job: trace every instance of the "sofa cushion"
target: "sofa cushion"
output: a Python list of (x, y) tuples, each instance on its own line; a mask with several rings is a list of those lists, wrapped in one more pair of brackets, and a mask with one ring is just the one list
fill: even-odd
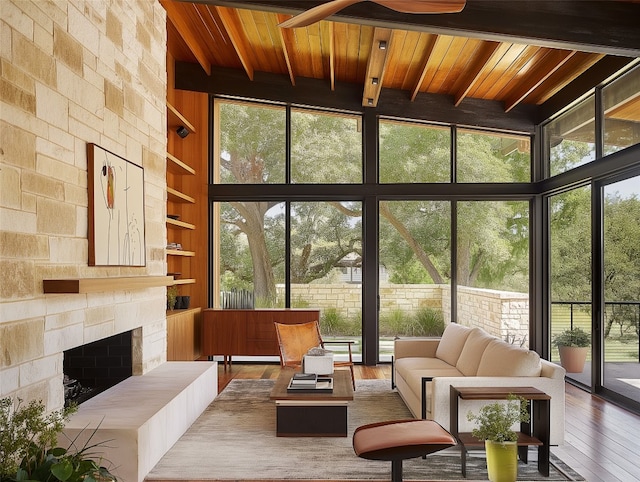
[[(400, 358), (394, 362), (397, 375), (407, 380), (414, 377), (419, 378), (422, 376), (436, 376), (432, 374), (442, 376), (448, 375), (457, 376), (461, 375), (456, 368), (437, 358), (416, 357)], [(415, 375), (420, 371), (421, 375)]]
[(450, 365), (455, 367), (468, 335), (472, 329), (457, 323), (449, 323), (446, 327), (441, 338), (440, 342), (436, 351), (436, 357), (446, 362)]
[(514, 376), (535, 377), (540, 376), (541, 370), (541, 363), (539, 355), (536, 352), (518, 347), (496, 339), (488, 344), (478, 365), (477, 376)]
[[(411, 391), (420, 399), (422, 398), (422, 377), (463, 377), (463, 374), (453, 367), (438, 369), (417, 369), (412, 371), (408, 376), (404, 378)], [(428, 381), (426, 385), (427, 393), (426, 405), (428, 413), (431, 411), (432, 387), (432, 383)]]
[(473, 328), (470, 331), (455, 367), (465, 376), (476, 376), (480, 361), (487, 345), (492, 341), (497, 339), (479, 328)]

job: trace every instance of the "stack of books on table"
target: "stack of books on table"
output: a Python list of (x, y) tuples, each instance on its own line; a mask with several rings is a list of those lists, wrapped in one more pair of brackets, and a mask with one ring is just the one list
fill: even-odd
[(287, 388), (288, 391), (304, 391), (315, 392), (326, 391), (331, 392), (333, 389), (333, 377), (318, 376), (317, 374), (295, 373), (292, 378)]

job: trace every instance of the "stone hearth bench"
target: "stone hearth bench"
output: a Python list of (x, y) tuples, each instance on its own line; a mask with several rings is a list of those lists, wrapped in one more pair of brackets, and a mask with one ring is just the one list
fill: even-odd
[[(97, 447), (90, 451), (104, 458), (103, 464), (111, 469), (121, 482), (142, 482), (148, 473), (217, 396), (217, 362), (194, 362), (167, 362), (143, 375), (131, 377), (80, 405), (78, 412), (72, 416), (63, 433), (72, 440), (78, 435), (76, 446), (81, 447), (97, 427), (90, 444), (107, 441), (104, 447)], [(69, 445), (63, 436), (58, 442), (63, 446)]]

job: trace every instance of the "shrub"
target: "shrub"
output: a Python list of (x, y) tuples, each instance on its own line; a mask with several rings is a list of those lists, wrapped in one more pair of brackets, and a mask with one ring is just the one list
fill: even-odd
[(417, 326), (415, 336), (441, 336), (443, 333), (445, 328), (444, 319), (442, 312), (431, 308), (426, 307), (421, 309), (414, 315), (414, 319)]
[(90, 450), (101, 444), (89, 445), (76, 449), (74, 439), (68, 449), (56, 446), (57, 439), (70, 415), (76, 411), (75, 407), (64, 408), (46, 415), (44, 404), (40, 401), (32, 401), (24, 407), (20, 399), (14, 404), (9, 397), (0, 399), (0, 480), (4, 481), (85, 482), (105, 482), (118, 480), (108, 470), (92, 459)]
[(574, 347), (588, 347), (591, 343), (591, 336), (580, 328), (574, 328), (572, 329), (568, 329), (557, 335), (553, 339), (552, 344), (557, 347), (563, 346)]

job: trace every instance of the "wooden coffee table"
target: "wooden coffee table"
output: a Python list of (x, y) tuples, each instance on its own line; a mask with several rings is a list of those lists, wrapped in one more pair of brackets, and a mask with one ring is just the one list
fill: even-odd
[(287, 387), (292, 376), (298, 370), (288, 369), (283, 369), (270, 395), (270, 399), (275, 401), (276, 409), (276, 436), (312, 437), (310, 436), (347, 437), (347, 414), (348, 402), (353, 401), (353, 389), (349, 370), (336, 370), (333, 375), (334, 381), (333, 392), (308, 393), (310, 392), (292, 393), (287, 391)]

